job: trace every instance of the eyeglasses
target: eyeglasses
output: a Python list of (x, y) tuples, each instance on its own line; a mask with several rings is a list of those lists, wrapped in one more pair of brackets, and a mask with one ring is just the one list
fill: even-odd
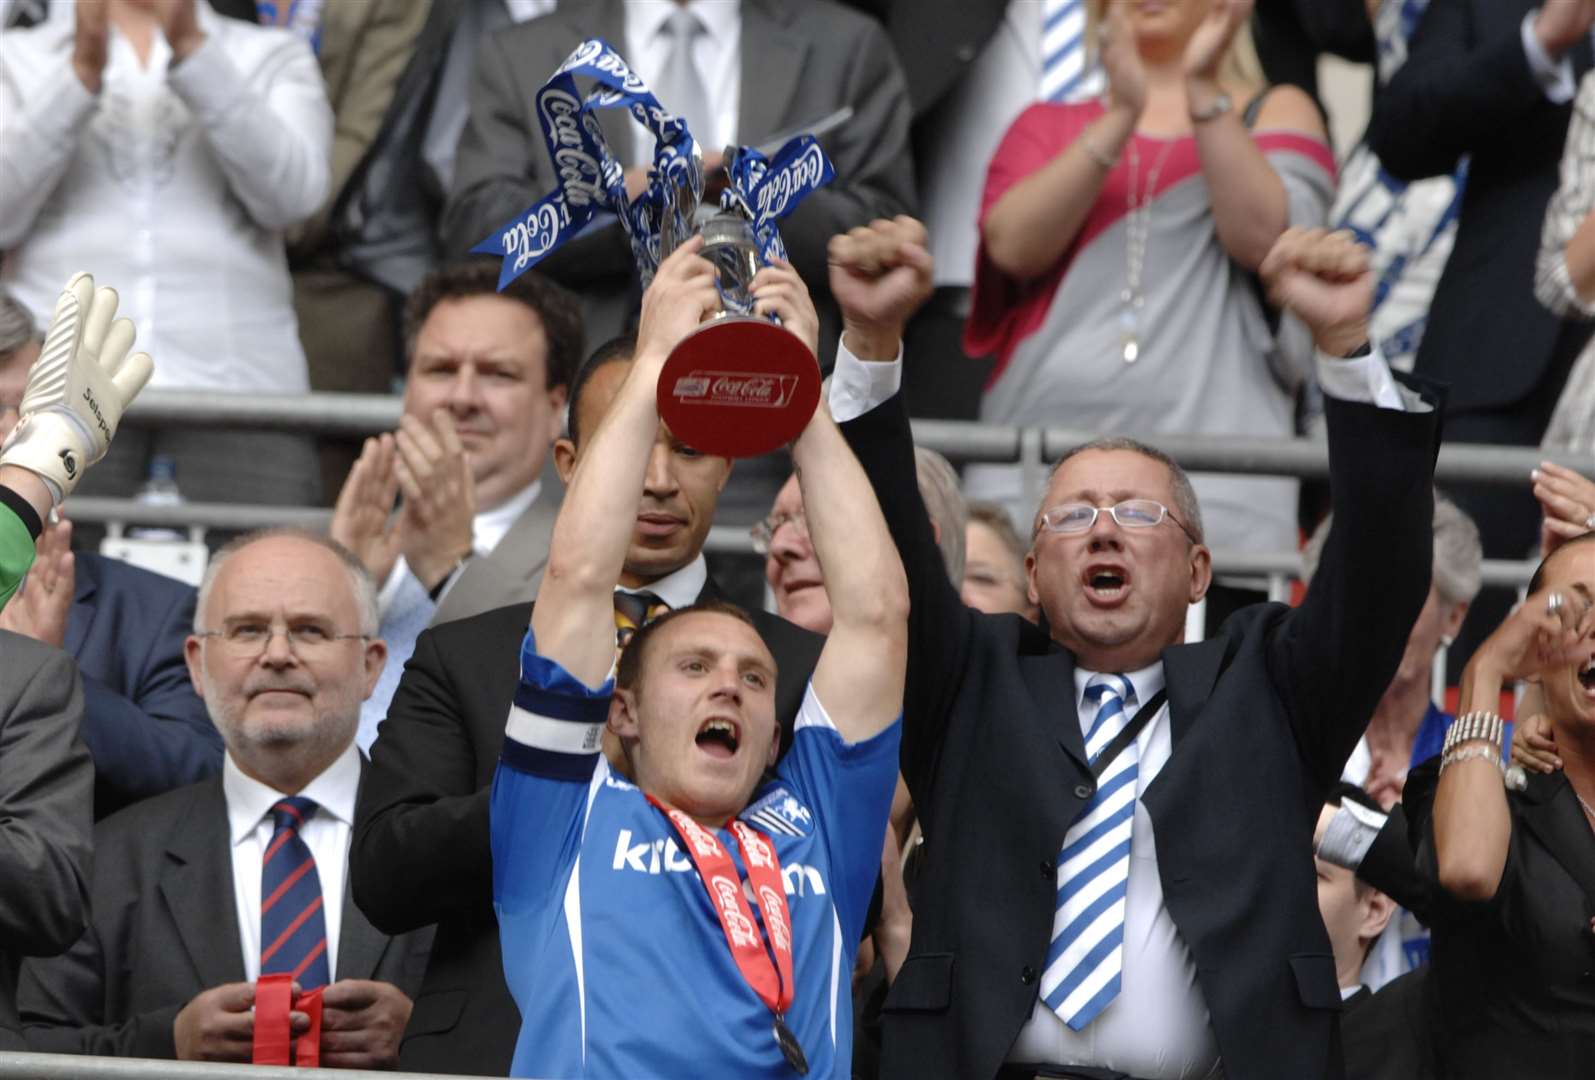
[(298, 623), (283, 629), (262, 622), (242, 621), (227, 625), (222, 630), (197, 631), (195, 636), (201, 638), (217, 638), (223, 649), (237, 658), (256, 658), (266, 651), (272, 638), (282, 632), (291, 651), (300, 659), (312, 659), (326, 654), (340, 642), (350, 640), (370, 640), (370, 635), (354, 633), (337, 633), (318, 623)]
[(1146, 499), (1130, 499), (1109, 507), (1099, 507), (1084, 503), (1067, 503), (1043, 511), (1036, 529), (1037, 534), (1044, 530), (1052, 533), (1075, 534), (1086, 532), (1094, 526), (1100, 513), (1106, 510), (1120, 527), (1131, 529), (1153, 528), (1167, 519), (1174, 522), (1194, 544), (1200, 542), (1187, 526), (1176, 517), (1162, 503)]
[(750, 533), (755, 551), (762, 555), (768, 554), (776, 534), (783, 527), (790, 524), (807, 536), (806, 518), (801, 510), (794, 513), (779, 513), (771, 515), (750, 528)]

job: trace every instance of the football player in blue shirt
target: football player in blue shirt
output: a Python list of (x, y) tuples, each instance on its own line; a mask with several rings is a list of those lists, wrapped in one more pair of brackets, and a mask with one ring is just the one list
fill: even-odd
[[(835, 620), (799, 712), (793, 746), (777, 766), (776, 660), (743, 612), (724, 604), (696, 605), (671, 612), (638, 631), (616, 666), (613, 597), (658, 432), (656, 381), (674, 344), (720, 308), (712, 269), (696, 239), (665, 261), (644, 297), (636, 360), (571, 480), (554, 532), (547, 570), (522, 649), (521, 677), (493, 790), (491, 812), (495, 897), (508, 982), (523, 1017), (512, 1073), (540, 1077), (850, 1076), (850, 973), (874, 883), (896, 775), (906, 654), (907, 580), (868, 481), (823, 404), (793, 446), (810, 532), (831, 597)], [(754, 282), (758, 306), (815, 346), (818, 318), (800, 277), (784, 265), (764, 268)], [(620, 739), (629, 770), (622, 777), (599, 752), (605, 725)]]

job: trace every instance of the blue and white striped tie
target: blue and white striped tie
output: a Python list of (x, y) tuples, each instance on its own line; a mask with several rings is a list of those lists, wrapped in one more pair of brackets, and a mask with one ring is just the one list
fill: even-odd
[[(1072, 1030), (1082, 1031), (1120, 992), (1129, 859), (1137, 789), (1137, 749), (1133, 741), (1115, 758), (1080, 817), (1069, 828), (1057, 861), (1057, 904), (1053, 934), (1040, 987), (1041, 996)], [(1101, 752), (1131, 721), (1135, 689), (1122, 675), (1093, 675), (1085, 690), (1085, 700), (1098, 706), (1085, 740), (1087, 758), (1094, 764)]]
[(1040, 99), (1049, 102), (1073, 102), (1096, 96), (1101, 92), (1104, 83), (1101, 65), (1093, 62), (1088, 69), (1085, 35), (1086, 21), (1086, 0), (1043, 0), (1041, 47), (1041, 77)]

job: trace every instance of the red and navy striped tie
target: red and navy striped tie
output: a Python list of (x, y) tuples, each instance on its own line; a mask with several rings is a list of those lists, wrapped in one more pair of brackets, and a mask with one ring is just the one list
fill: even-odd
[(299, 833), (318, 807), (315, 802), (305, 797), (288, 797), (271, 807), (275, 831), (263, 859), (261, 886), (261, 974), (289, 973), (305, 992), (324, 986), (330, 981), (322, 892), (313, 855)]

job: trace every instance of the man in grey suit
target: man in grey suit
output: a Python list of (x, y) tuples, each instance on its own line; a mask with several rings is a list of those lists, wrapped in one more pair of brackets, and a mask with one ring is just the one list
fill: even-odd
[[(808, 197), (782, 224), (781, 231), (792, 263), (812, 291), (822, 321), (820, 341), (833, 342), (840, 324), (827, 290), (826, 245), (832, 235), (910, 210), (915, 196), (909, 137), (911, 115), (905, 81), (885, 32), (875, 21), (829, 0), (792, 3), (781, 0), (687, 0), (674, 6), (699, 21), (691, 52), (706, 101), (698, 117), (670, 75), (671, 31), (666, 5), (618, 0), (562, 4), (550, 15), (496, 31), (480, 41), (467, 123), (458, 144), (453, 181), (441, 228), (445, 249), (464, 252), (554, 188), (554, 174), (533, 109), (535, 93), (582, 40), (598, 37), (610, 42), (659, 96), (664, 107), (683, 113), (706, 156), (714, 157), (727, 142), (750, 146), (850, 107), (852, 117), (818, 139), (835, 166), (836, 180)], [(618, 223), (568, 242), (541, 264), (543, 272), (583, 294), (590, 334), (600, 341), (620, 333), (638, 281), (630, 248)], [(622, 110), (599, 113), (609, 147), (628, 171), (628, 192), (637, 193), (651, 158), (651, 138)]]
[(368, 753), (420, 632), (426, 627), (536, 597), (559, 499), (542, 477), (549, 448), (558, 431), (568, 385), (583, 354), (582, 324), (574, 297), (536, 272), (524, 275), (499, 293), (496, 260), (476, 259), (447, 264), (430, 273), (407, 299), (404, 317), (405, 348), (410, 364), (399, 431), (368, 439), (338, 498), (331, 535), (355, 553), (379, 585), (380, 630), (390, 658), (375, 690), (362, 706), (357, 745)]
[[(300, 531), (280, 530), (240, 538), (219, 552), (208, 568), (185, 653), (192, 679), (228, 747), (223, 775), (134, 805), (100, 823), (91, 891), (93, 916), (88, 930), (63, 957), (26, 964), (18, 997), (24, 1036), (32, 1050), (198, 1060), (251, 1060), (255, 980), (259, 974), (288, 972), (305, 991), (323, 987), (321, 1064), (349, 1068), (392, 1067), (430, 940), (430, 931), (389, 938), (374, 929), (348, 898), (346, 857), (363, 761), (353, 743), (362, 698), (373, 688), (387, 654), (376, 632), (374, 588), (357, 559), (332, 541)], [(296, 1034), (308, 1025), (308, 1016), (292, 1017)], [(80, 804), (88, 808), (86, 780)]]
[(78, 732), (83, 713), (83, 696), (75, 663), (61, 651), (7, 631), (0, 631), (0, 966), (0, 1050), (23, 1050), (17, 1007), (18, 972), (24, 956), (45, 956), (65, 950), (87, 926), (93, 771)]

